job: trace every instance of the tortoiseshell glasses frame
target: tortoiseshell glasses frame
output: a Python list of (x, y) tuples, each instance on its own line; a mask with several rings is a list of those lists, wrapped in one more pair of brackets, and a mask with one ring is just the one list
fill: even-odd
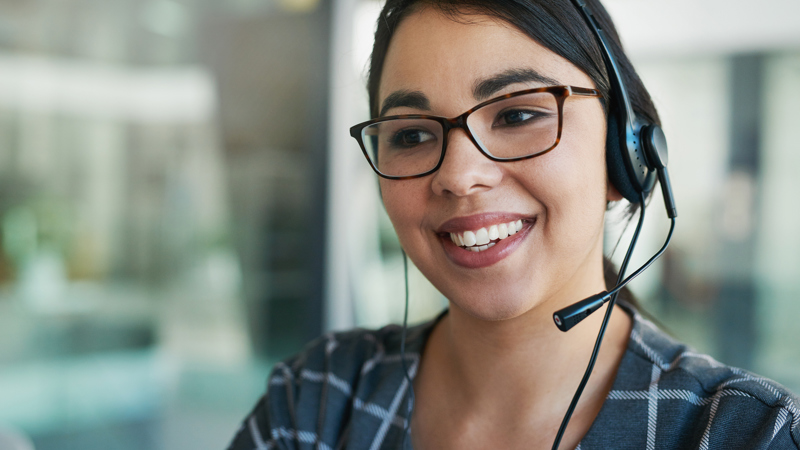
[[(350, 135), (357, 140), (365, 157), (374, 171), (380, 176), (387, 179), (400, 180), (423, 177), (432, 173), (440, 168), (445, 156), (447, 147), (447, 137), (452, 129), (461, 128), (480, 152), (492, 161), (505, 162), (524, 160), (545, 154), (554, 149), (560, 141), (563, 127), (563, 105), (566, 98), (571, 96), (592, 97), (602, 97), (598, 90), (573, 86), (549, 86), (514, 92), (493, 98), (479, 104), (460, 115), (452, 118), (431, 115), (411, 114), (389, 116), (365, 121), (350, 128)], [(502, 101), (532, 94), (546, 94), (537, 98), (547, 98), (557, 110), (557, 128), (553, 130), (554, 123), (551, 117), (548, 132), (553, 136), (547, 136), (544, 148), (529, 147), (521, 154), (508, 157), (497, 156), (487, 149), (471, 127), (468, 118), (477, 111)], [(441, 140), (441, 148), (437, 159), (435, 153), (435, 140), (428, 148), (428, 156), (414, 156), (412, 145), (421, 145), (414, 142), (403, 148), (413, 157), (426, 159), (417, 163), (426, 167), (422, 170), (416, 169), (420, 173), (398, 174), (384, 173), (379, 169), (377, 151), (375, 155), (371, 155), (367, 148), (377, 148), (377, 138), (375, 134), (367, 135), (365, 130), (375, 133), (380, 131), (379, 123), (389, 125), (410, 122), (414, 120), (428, 124), (435, 122), (442, 128), (433, 134), (428, 130), (411, 129), (412, 139), (418, 139), (422, 132)], [(512, 110), (512, 114), (526, 114), (532, 117), (537, 112)], [(504, 125), (507, 129), (514, 127), (516, 123)], [(375, 139), (368, 143), (364, 142), (366, 138)], [(407, 135), (403, 135), (400, 139), (406, 139)], [(536, 149), (530, 153), (531, 148)]]

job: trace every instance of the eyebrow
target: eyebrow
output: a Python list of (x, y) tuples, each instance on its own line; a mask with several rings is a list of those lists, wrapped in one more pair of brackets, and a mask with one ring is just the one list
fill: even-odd
[[(513, 84), (535, 82), (545, 85), (559, 85), (559, 81), (541, 74), (533, 69), (525, 68), (523, 69), (510, 69), (483, 80), (476, 82), (473, 88), (473, 97), (479, 101), (486, 99), (508, 86)], [(380, 110), (378, 117), (383, 117), (391, 108), (406, 107), (427, 111), (431, 111), (430, 101), (426, 95), (420, 91), (398, 90), (386, 97)]]
[(508, 86), (513, 84), (520, 83), (537, 82), (546, 85), (559, 85), (561, 83), (554, 79), (546, 76), (530, 68), (521, 68), (519, 69), (510, 69), (486, 79), (476, 82), (473, 88), (473, 95), (476, 100), (480, 101), (488, 98)]
[(426, 111), (430, 111), (430, 101), (421, 91), (415, 91), (402, 90), (394, 92), (385, 98), (379, 116), (380, 117), (384, 116), (387, 111), (394, 108), (403, 107), (407, 107)]

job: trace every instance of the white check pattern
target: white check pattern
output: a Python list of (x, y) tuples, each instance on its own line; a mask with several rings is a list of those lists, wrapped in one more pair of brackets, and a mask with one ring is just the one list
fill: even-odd
[[(677, 343), (629, 307), (622, 305), (634, 316), (634, 325), (627, 351), (621, 363), (614, 385), (592, 427), (576, 450), (607, 449), (800, 449), (800, 403), (794, 395), (776, 383), (745, 371), (723, 365), (707, 355), (698, 354)], [(275, 366), (269, 379), (267, 392), (241, 427), (228, 450), (302, 449), (327, 450), (339, 449), (382, 450), (401, 448), (407, 418), (408, 384), (402, 371), (399, 326), (391, 326), (378, 330), (360, 330), (324, 336), (312, 343), (299, 355)], [(421, 350), (433, 325), (435, 321), (409, 329), (405, 359), (411, 378), (416, 374)], [(411, 449), (410, 439), (405, 439), (405, 449)]]

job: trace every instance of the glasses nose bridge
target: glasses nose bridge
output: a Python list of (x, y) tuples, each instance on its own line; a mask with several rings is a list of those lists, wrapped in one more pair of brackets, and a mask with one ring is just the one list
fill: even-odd
[(449, 132), (454, 129), (460, 128), (465, 130), (469, 135), (469, 131), (466, 125), (466, 117), (469, 113), (466, 113), (459, 116), (451, 118), (441, 118), (444, 126), (444, 133), (449, 135)]
[(467, 124), (467, 117), (474, 111), (470, 110), (461, 115), (453, 118), (443, 118), (442, 123), (444, 130), (444, 139), (442, 152), (446, 152), (446, 148), (448, 144), (448, 137), (451, 130), (458, 129), (463, 129), (468, 138), (478, 150), (478, 151), (486, 156), (484, 150), (473, 135)]

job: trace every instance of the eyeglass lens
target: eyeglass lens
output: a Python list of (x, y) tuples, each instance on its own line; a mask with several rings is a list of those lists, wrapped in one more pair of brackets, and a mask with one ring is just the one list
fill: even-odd
[[(547, 151), (555, 145), (558, 136), (559, 110), (555, 95), (548, 92), (538, 92), (517, 96), (488, 104), (472, 112), (467, 119), (467, 127), (483, 152), (500, 159), (526, 157)], [(372, 124), (362, 129), (362, 140), (372, 163), (382, 174), (390, 176), (412, 176), (427, 172), (435, 168), (441, 157), (445, 145), (443, 125), (437, 120), (421, 118), (398, 118)]]

